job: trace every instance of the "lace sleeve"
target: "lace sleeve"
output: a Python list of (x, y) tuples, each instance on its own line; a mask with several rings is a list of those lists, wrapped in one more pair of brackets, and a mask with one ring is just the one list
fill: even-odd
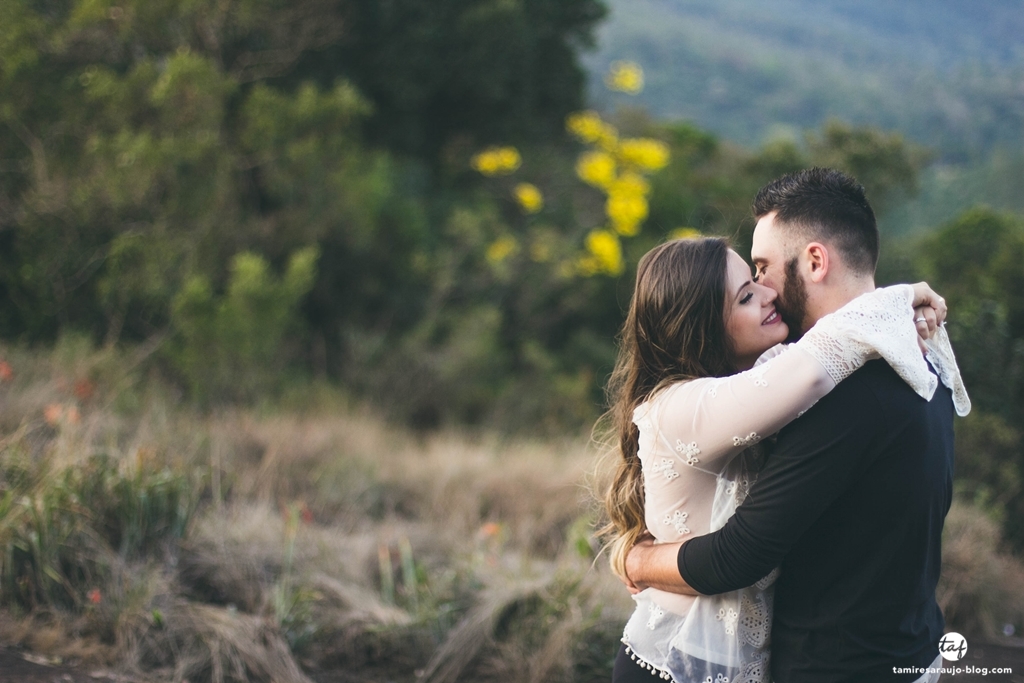
[(737, 453), (780, 429), (834, 388), (835, 384), (819, 362), (802, 349), (790, 347), (774, 357), (746, 371), (725, 378), (702, 378), (676, 384), (667, 389), (633, 416), (642, 431), (651, 430), (660, 440), (665, 452), (672, 454), (671, 462), (659, 464), (665, 467), (685, 466), (716, 472), (722, 465), (716, 461), (724, 456)]
[[(918, 394), (929, 399), (938, 385), (919, 348), (913, 320), (913, 289), (908, 285), (896, 285), (864, 294), (835, 312), (824, 317), (795, 344), (775, 350), (773, 355), (749, 370), (724, 378), (704, 378), (673, 385), (643, 409), (643, 418), (636, 421), (644, 431), (654, 429), (668, 453), (674, 451), (672, 461), (658, 465), (674, 469), (678, 465), (715, 471), (722, 466), (714, 461), (736, 453), (774, 433), (806, 411), (837, 384), (873, 358), (883, 357)], [(956, 367), (947, 360), (943, 367)]]
[(945, 327), (940, 327), (933, 338), (925, 342), (928, 351), (926, 357), (931, 363), (944, 385), (951, 389), (954, 406), (958, 416), (966, 416), (971, 411), (971, 403), (962, 380)]
[(909, 285), (896, 285), (878, 289), (858, 297), (835, 312), (823, 317), (794, 345), (815, 357), (837, 384), (858, 369), (868, 360), (879, 357), (884, 358), (910, 387), (923, 398), (931, 399), (939, 381), (930, 371), (918, 344), (918, 335), (913, 323), (913, 288)]

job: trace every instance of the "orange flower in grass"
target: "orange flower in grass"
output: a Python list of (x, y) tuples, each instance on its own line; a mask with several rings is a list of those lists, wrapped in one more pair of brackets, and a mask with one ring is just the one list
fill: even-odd
[(64, 413), (64, 408), (61, 404), (51, 403), (46, 406), (43, 411), (44, 420), (51, 426), (56, 426), (60, 421)]
[(63, 422), (69, 424), (76, 425), (80, 423), (81, 417), (78, 407), (73, 405), (66, 406), (58, 403), (51, 403), (46, 406), (43, 411), (44, 420), (51, 426), (57, 426)]
[(75, 380), (73, 391), (75, 397), (82, 401), (86, 401), (93, 396), (96, 386), (94, 382), (86, 378)]

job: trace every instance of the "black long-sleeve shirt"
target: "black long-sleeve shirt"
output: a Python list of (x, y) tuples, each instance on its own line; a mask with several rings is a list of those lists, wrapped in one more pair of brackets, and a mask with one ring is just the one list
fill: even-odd
[(914, 680), (918, 675), (894, 675), (892, 667), (927, 666), (936, 658), (944, 621), (934, 595), (941, 568), (941, 531), (952, 497), (953, 457), (952, 401), (950, 391), (940, 384), (930, 402), (921, 398), (883, 361), (872, 361), (848, 378), (810, 410), (779, 433), (774, 451), (746, 500), (721, 530), (686, 542), (678, 554), (679, 572), (691, 587), (704, 594), (718, 594), (751, 585), (779, 565), (771, 648), (773, 680), (777, 683), (842, 683)]

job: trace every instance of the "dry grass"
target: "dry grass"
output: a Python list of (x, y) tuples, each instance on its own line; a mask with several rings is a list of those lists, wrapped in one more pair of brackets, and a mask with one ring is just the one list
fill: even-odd
[(992, 637), (998, 634), (1004, 624), (1014, 625), (1019, 629), (1024, 622), (1024, 562), (1001, 551), (998, 525), (989, 517), (977, 509), (960, 503), (954, 503), (947, 517), (944, 529), (943, 574), (937, 592), (938, 600), (950, 629), (964, 633)]
[[(632, 604), (615, 579), (587, 553), (591, 501), (583, 484), (595, 458), (584, 437), (544, 443), (451, 433), (422, 436), (392, 427), (370, 413), (349, 409), (339, 396), (326, 392), (320, 409), (280, 412), (238, 409), (205, 416), (182, 407), (161, 384), (119, 370), (124, 360), (113, 351), (94, 352), (73, 341), (47, 357), (8, 349), (0, 353), (16, 370), (13, 380), (0, 385), (4, 464), (19, 454), (56, 472), (85, 468), (98, 453), (112, 459), (124, 481), (135, 481), (141, 473), (172, 471), (195, 482), (201, 504), (182, 540), (138, 556), (106, 548), (95, 576), (73, 586), (78, 602), (69, 608), (7, 603), (0, 638), (54, 656), (117, 666), (137, 677), (179, 681), (306, 681), (327, 671), (346, 680), (413, 679), (447, 682), (461, 676), (522, 680), (605, 679), (621, 626)], [(596, 665), (590, 648), (603, 641)]]
[[(74, 600), (64, 605), (20, 602), (6, 593), (0, 613), (0, 642), (16, 643), (47, 655), (113, 666), (140, 679), (222, 683), (398, 680), (440, 683), (459, 681), (607, 681), (621, 628), (634, 604), (600, 559), (594, 566), (590, 541), (592, 502), (585, 485), (597, 457), (584, 437), (544, 443), (456, 433), (418, 435), (393, 427), (328, 390), (303, 401), (306, 408), (274, 411), (251, 409), (201, 415), (181, 406), (172, 391), (134, 371), (131, 359), (71, 342), (47, 356), (0, 348), (16, 375), (0, 385), (0, 503), (11, 486), (11, 469), (18, 461), (53, 472), (86, 470), (96, 455), (106, 454), (129, 493), (162, 472), (194, 482), (198, 504), (181, 539), (153, 544), (133, 553), (97, 542), (58, 556), (84, 561), (92, 573), (69, 574)], [(975, 510), (956, 505), (947, 522), (946, 565), (939, 596), (951, 626), (967, 632), (991, 632), (1005, 621), (1020, 624), (1024, 608), (1015, 589), (1024, 579), (1021, 562), (999, 553), (996, 526)], [(40, 478), (26, 494), (44, 500), (53, 478)], [(12, 527), (0, 504), (0, 543)]]

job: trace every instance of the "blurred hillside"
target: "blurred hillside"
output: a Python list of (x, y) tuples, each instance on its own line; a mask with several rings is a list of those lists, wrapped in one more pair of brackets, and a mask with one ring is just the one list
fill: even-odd
[[(913, 0), (897, 3), (876, 0), (860, 2), (793, 0), (765, 3), (754, 0), (610, 0), (610, 16), (598, 33), (600, 50), (587, 61), (596, 76), (614, 59), (633, 59), (647, 66), (648, 85), (639, 100), (658, 118), (686, 118), (729, 139), (753, 145), (780, 131), (818, 127), (827, 117), (903, 131), (911, 139), (939, 150), (944, 158), (960, 158), (990, 151), (1004, 143), (1018, 143), (1024, 128), (1024, 93), (1020, 86), (1024, 65), (1024, 14), (1013, 0), (979, 3), (966, 0)], [(609, 99), (600, 87), (591, 87), (591, 95), (600, 100)]]
[(1024, 13), (1017, 2), (1007, 0), (979, 3), (966, 0), (913, 0), (897, 3), (877, 1), (855, 2), (797, 0), (763, 3), (752, 0), (610, 0), (610, 15), (598, 32), (599, 50), (585, 59), (591, 73), (590, 96), (604, 106), (614, 106), (622, 101), (601, 88), (600, 76), (612, 60), (633, 59), (647, 66), (647, 87), (638, 99), (658, 118), (687, 119), (730, 140), (753, 146), (774, 138), (799, 139), (803, 130), (817, 127), (830, 118), (894, 130), (934, 151), (936, 165), (922, 174), (922, 196), (901, 206), (883, 223), (892, 233), (922, 230), (946, 220), (973, 203), (984, 202), (1000, 209), (1024, 209), (1020, 180), (1024, 175), (1024, 88), (1024, 48), (1018, 37), (1024, 33)]

